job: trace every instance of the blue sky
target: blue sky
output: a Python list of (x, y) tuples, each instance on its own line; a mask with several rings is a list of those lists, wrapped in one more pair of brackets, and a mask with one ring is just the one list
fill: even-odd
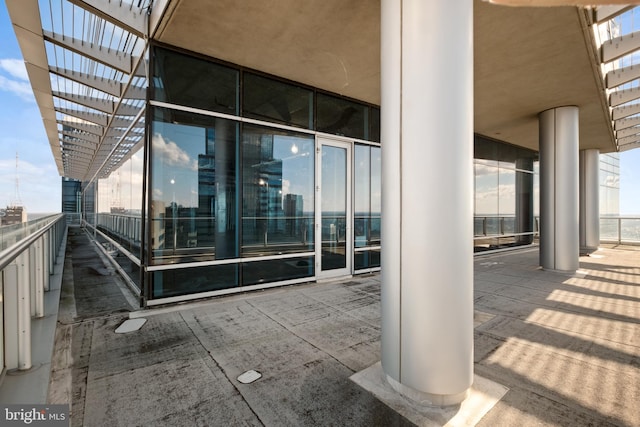
[[(40, 113), (27, 78), (21, 52), (15, 37), (4, 1), (0, 7), (0, 130), (0, 175), (0, 207), (4, 208), (8, 204), (16, 201), (16, 175), (18, 179), (18, 196), (28, 213), (61, 212), (61, 182), (45, 132)], [(16, 174), (16, 152), (19, 158)]]
[[(59, 212), (61, 207), (61, 179), (58, 173), (45, 132), (40, 113), (32, 93), (26, 74), (21, 55), (4, 2), (0, 8), (0, 130), (0, 148), (0, 208), (16, 200), (16, 174), (18, 179), (18, 197), (29, 213)], [(621, 154), (620, 193), (620, 213), (624, 215), (640, 214), (640, 149), (635, 149)], [(20, 156), (16, 173), (16, 152)]]

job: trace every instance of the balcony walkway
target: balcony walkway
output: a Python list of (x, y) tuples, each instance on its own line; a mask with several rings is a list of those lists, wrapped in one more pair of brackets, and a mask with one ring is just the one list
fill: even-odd
[[(401, 426), (413, 424), (352, 382), (349, 377), (380, 360), (380, 275), (358, 276), (346, 281), (286, 287), (133, 313), (131, 317), (145, 316), (148, 322), (137, 331), (118, 335), (114, 331), (128, 316), (129, 306), (116, 275), (104, 266), (80, 229), (70, 228), (49, 403), (72, 403), (72, 426), (269, 425)], [(508, 387), (508, 393), (476, 424), (480, 426), (579, 425), (640, 426), (640, 247), (609, 247), (581, 260), (581, 270), (573, 276), (539, 270), (537, 249), (482, 256), (475, 258), (475, 373)], [(241, 384), (236, 377), (253, 368), (263, 376), (251, 384)]]

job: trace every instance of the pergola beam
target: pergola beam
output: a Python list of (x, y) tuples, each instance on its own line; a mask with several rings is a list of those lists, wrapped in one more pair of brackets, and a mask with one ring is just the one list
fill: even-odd
[(131, 5), (121, 2), (107, 2), (103, 0), (67, 0), (71, 3), (83, 9), (139, 37), (145, 37), (147, 33), (146, 28), (147, 16), (145, 11), (137, 10)]
[(636, 32), (631, 33), (608, 40), (603, 43), (601, 47), (601, 59), (603, 63), (607, 63), (613, 61), (640, 49), (640, 32), (636, 31)]
[(114, 105), (113, 101), (107, 99), (103, 99), (92, 97), (74, 94), (67, 93), (63, 92), (53, 91), (52, 95), (61, 99), (99, 111), (108, 114), (114, 114)]
[(58, 120), (57, 123), (65, 127), (73, 128), (84, 132), (93, 134), (101, 137), (104, 133), (104, 128), (101, 126), (92, 123), (68, 120)]
[(72, 116), (79, 119), (96, 124), (97, 125), (105, 127), (108, 123), (108, 115), (101, 113), (97, 113), (66, 108), (56, 108), (56, 111), (66, 115)]
[(606, 74), (605, 81), (607, 89), (611, 89), (621, 85), (640, 78), (640, 65), (636, 64), (621, 68), (610, 71)]
[(122, 84), (116, 81), (97, 77), (93, 75), (56, 67), (51, 66), (48, 70), (52, 73), (84, 85), (98, 90), (116, 97), (120, 97), (122, 93)]
[(615, 121), (614, 126), (614, 128), (616, 131), (624, 129), (630, 127), (640, 125), (640, 116), (636, 117), (632, 117)]
[(615, 107), (629, 102), (640, 98), (640, 88), (635, 87), (637, 88), (633, 88), (615, 91), (611, 93), (609, 99), (609, 103), (611, 107)]
[(130, 74), (133, 70), (133, 66), (137, 58), (121, 52), (101, 46), (97, 46), (92, 43), (72, 37), (43, 30), (42, 32), (44, 40), (86, 57), (94, 60), (114, 69), (121, 71), (126, 74)]
[(640, 104), (634, 104), (632, 105), (625, 105), (613, 108), (612, 112), (612, 116), (613, 122), (623, 118), (638, 114), (640, 113)]
[(634, 126), (632, 127), (628, 127), (624, 129), (617, 131), (616, 132), (616, 137), (619, 139), (630, 136), (637, 135), (640, 131), (640, 127), (638, 126)]

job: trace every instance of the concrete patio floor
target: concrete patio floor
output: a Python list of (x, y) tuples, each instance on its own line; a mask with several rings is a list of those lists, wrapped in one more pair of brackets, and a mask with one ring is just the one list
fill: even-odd
[[(126, 299), (113, 289), (123, 289), (115, 274), (99, 275), (101, 282), (83, 283), (89, 277), (76, 267), (84, 259), (68, 250), (67, 257), (77, 273), (64, 278), (50, 389), (50, 403), (71, 403), (73, 426), (230, 426), (239, 425), (294, 426), (399, 426), (414, 425), (348, 378), (378, 362), (380, 357), (380, 275), (355, 276), (345, 281), (291, 286), (144, 311), (125, 312)], [(478, 426), (567, 426), (600, 425), (639, 426), (640, 418), (640, 248), (609, 247), (580, 259), (580, 271), (572, 276), (540, 270), (537, 248), (475, 257), (475, 373), (509, 388), (503, 398), (479, 421)], [(117, 335), (114, 330), (130, 317), (144, 317), (148, 320), (138, 331)], [(263, 377), (248, 385), (237, 381), (238, 376), (249, 369), (259, 371)], [(104, 288), (97, 300), (92, 289)]]

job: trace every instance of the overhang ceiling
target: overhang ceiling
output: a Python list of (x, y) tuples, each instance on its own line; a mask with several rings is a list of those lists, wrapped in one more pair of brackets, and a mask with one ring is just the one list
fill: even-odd
[[(335, 0), (302, 1), (296, 0), (231, 0), (211, 2), (204, 0), (177, 0), (172, 2), (155, 38), (162, 42), (247, 67), (376, 104), (380, 104), (380, 0), (353, 1)], [(478, 0), (474, 2), (475, 66), (475, 132), (536, 150), (538, 146), (538, 113), (553, 107), (575, 105), (580, 108), (580, 149), (598, 148), (603, 152), (615, 151), (616, 147), (602, 83), (598, 78), (593, 50), (584, 19), (585, 10), (574, 7), (544, 8), (514, 8), (494, 5)]]
[[(116, 2), (100, 0), (5, 0), (60, 175), (85, 181), (105, 177), (118, 168), (144, 141), (146, 96), (149, 79), (146, 53), (150, 39), (374, 104), (380, 104), (380, 0), (120, 0)], [(633, 24), (636, 8), (628, 6), (512, 8), (474, 1), (475, 92), (475, 132), (531, 149), (538, 149), (538, 114), (552, 107), (574, 105), (580, 107), (580, 148), (598, 148), (603, 152), (622, 151), (640, 146), (640, 25)], [(448, 34), (433, 34), (446, 45)], [(431, 66), (449, 67), (435, 62)]]

